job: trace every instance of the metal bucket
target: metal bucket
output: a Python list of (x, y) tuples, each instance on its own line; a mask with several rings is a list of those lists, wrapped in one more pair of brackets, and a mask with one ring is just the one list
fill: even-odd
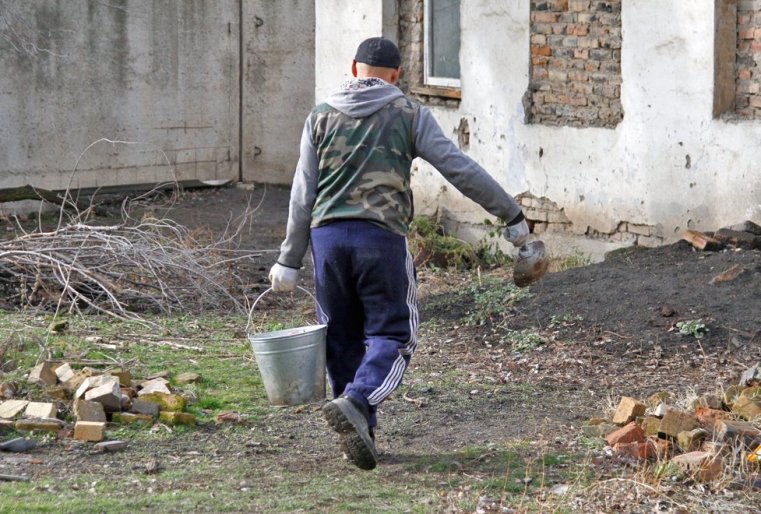
[[(322, 402), (325, 398), (325, 349), (326, 325), (312, 325), (302, 327), (248, 335), (269, 401), (273, 405), (278, 406)], [(271, 290), (267, 289), (252, 305), (252, 311), (261, 297)]]

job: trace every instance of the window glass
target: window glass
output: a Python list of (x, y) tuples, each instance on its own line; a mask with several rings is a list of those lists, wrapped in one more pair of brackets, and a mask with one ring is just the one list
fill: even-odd
[(460, 70), (459, 56), (460, 46), (460, 0), (426, 0), (425, 38), (426, 56), (426, 83), (431, 85), (454, 86), (459, 86)]

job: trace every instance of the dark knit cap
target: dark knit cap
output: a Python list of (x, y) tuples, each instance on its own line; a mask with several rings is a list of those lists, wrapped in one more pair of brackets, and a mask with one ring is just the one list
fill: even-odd
[(398, 48), (391, 40), (381, 37), (374, 37), (364, 40), (358, 47), (355, 58), (357, 62), (379, 67), (392, 68), (398, 68), (401, 64), (401, 56)]

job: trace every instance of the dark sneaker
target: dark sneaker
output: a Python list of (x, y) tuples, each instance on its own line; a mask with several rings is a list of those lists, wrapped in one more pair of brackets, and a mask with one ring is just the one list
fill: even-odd
[(377, 454), (374, 443), (374, 438), (371, 430), (368, 426), (366, 413), (363, 405), (347, 397), (340, 397), (322, 406), (323, 414), (330, 427), (342, 436), (341, 447), (352, 462), (361, 469), (368, 470), (374, 469), (377, 464)]

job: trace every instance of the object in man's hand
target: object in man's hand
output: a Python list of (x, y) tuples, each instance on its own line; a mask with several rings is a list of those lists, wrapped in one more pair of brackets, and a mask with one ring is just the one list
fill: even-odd
[(518, 256), (513, 269), (513, 280), (517, 287), (525, 287), (539, 280), (546, 273), (549, 263), (549, 259), (546, 253), (545, 244), (541, 241), (533, 241), (522, 246), (519, 250)]

